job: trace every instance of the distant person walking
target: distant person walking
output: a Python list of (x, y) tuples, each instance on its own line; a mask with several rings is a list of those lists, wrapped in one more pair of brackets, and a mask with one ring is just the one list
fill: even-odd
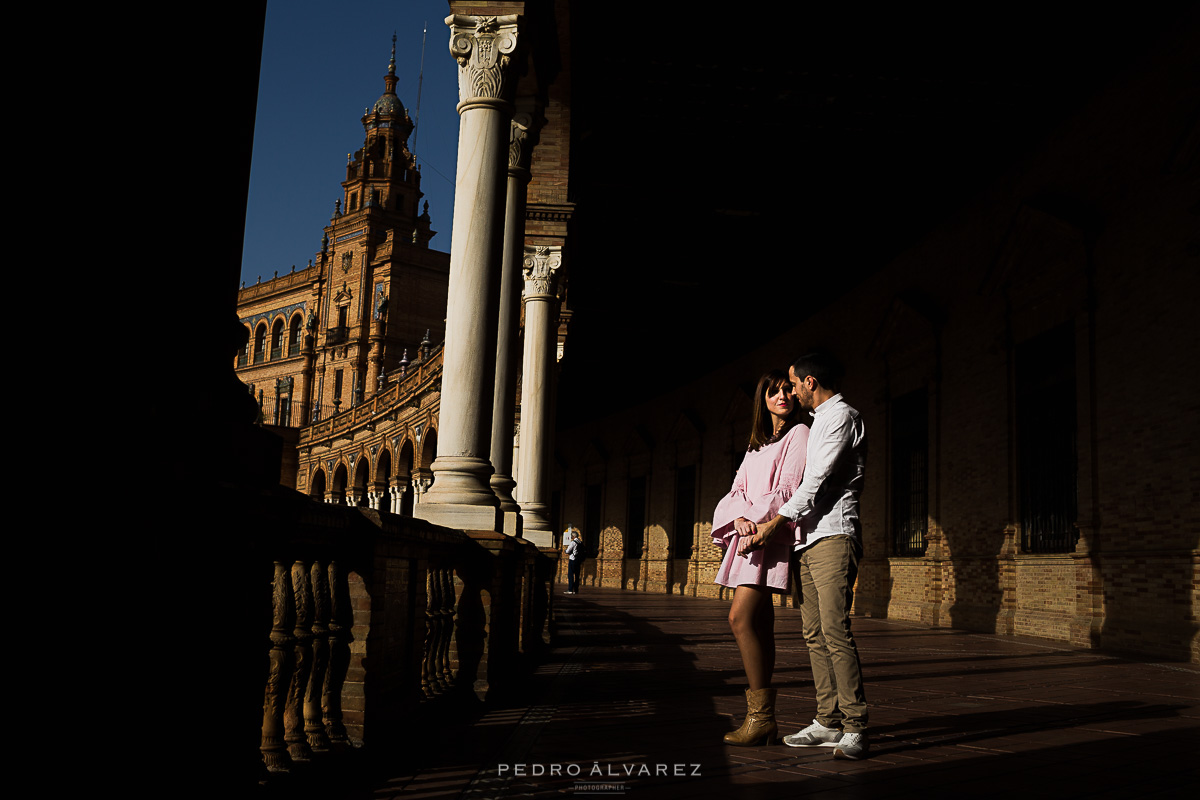
[(834, 746), (834, 758), (859, 760), (868, 754), (867, 724), (868, 716), (858, 651), (851, 630), (850, 611), (862, 548), (859, 496), (864, 485), (867, 448), (865, 428), (859, 413), (844, 401), (838, 389), (843, 374), (840, 364), (828, 354), (814, 353), (799, 358), (788, 371), (798, 406), (813, 413), (813, 423), (807, 446), (805, 474), (799, 488), (772, 520), (758, 526), (759, 535), (767, 541), (792, 521), (798, 522), (803, 536), (792, 557), (792, 569), (800, 584), (802, 630), (809, 652), (817, 703), (817, 715), (810, 726), (783, 739), (786, 745), (797, 747)]
[(799, 486), (804, 470), (809, 428), (798, 423), (799, 414), (787, 375), (774, 369), (761, 377), (755, 391), (748, 447), (729, 494), (719, 502), (713, 514), (713, 541), (726, 551), (714, 582), (735, 589), (728, 620), (739, 648), (747, 678), (747, 713), (740, 728), (723, 736), (726, 744), (744, 746), (775, 743), (778, 733), (774, 713), (776, 691), (771, 685), (775, 659), (773, 594), (787, 592), (794, 525), (786, 522), (787, 533), (781, 533), (767, 546), (757, 531), (757, 525), (773, 518)]
[(564, 550), (568, 558), (568, 588), (565, 594), (578, 594), (578, 588), (580, 567), (584, 556), (582, 541), (579, 531), (573, 525), (569, 525), (563, 535), (567, 540)]

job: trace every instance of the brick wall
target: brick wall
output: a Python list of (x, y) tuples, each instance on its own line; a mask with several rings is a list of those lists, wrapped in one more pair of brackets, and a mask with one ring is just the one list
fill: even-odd
[[(833, 343), (848, 369), (844, 397), (862, 412), (871, 445), (862, 511), (865, 549), (855, 606), (857, 612), (977, 630), (1039, 637), (1163, 658), (1198, 659), (1197, 533), (1200, 529), (1200, 463), (1190, 431), (1200, 414), (1200, 382), (1187, 360), (1200, 346), (1193, 305), (1200, 290), (1196, 261), (1194, 197), (1189, 200), (1182, 119), (1157, 89), (1169, 68), (1159, 64), (1115, 87), (991, 188), (851, 293), (778, 339), (688, 385), (628, 411), (558, 434), (565, 516), (580, 520), (582, 467), (570, 457), (595, 442), (607, 454), (606, 475), (627, 475), (629, 432), (639, 425), (657, 445), (652, 453), (645, 558), (596, 575), (598, 584), (720, 598), (729, 594), (710, 584), (721, 553), (699, 532), (695, 559), (673, 559), (673, 490), (680, 408), (700, 423), (698, 532), (710, 525), (712, 509), (728, 487), (730, 441), (744, 439), (747, 421), (730, 422), (739, 386), (772, 367), (784, 367), (811, 343)], [(1016, 409), (1017, 347), (1055, 326), (1065, 326), (1075, 348), (1077, 522), (1080, 542), (1072, 550), (1044, 555), (1022, 552)], [(891, 398), (920, 385), (930, 396), (929, 545), (922, 557), (894, 557), (891, 546), (888, 415)], [(604, 508), (606, 547), (616, 547), (628, 510), (620, 503)]]

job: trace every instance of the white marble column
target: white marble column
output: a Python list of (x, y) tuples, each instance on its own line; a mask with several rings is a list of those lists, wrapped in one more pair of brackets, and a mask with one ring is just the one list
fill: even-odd
[(451, 29), (450, 51), (459, 63), (460, 129), (449, 281), (437, 456), (431, 466), (435, 481), (414, 515), (452, 528), (502, 530), (502, 517), (497, 496), (490, 486), (490, 448), (497, 324), (509, 126), (513, 112), (511, 100), (515, 79), (519, 16), (480, 17), (452, 15), (445, 20)]
[(520, 509), (512, 493), (516, 483), (512, 476), (514, 440), (517, 340), (522, 282), (522, 266), (530, 153), (534, 143), (532, 114), (523, 111), (516, 114), (511, 124), (507, 180), (507, 188), (498, 326), (491, 443), (491, 461), (495, 471), (489, 482), (498, 497), (503, 518), (503, 532), (517, 537), (522, 533)]
[(552, 419), (550, 399), (555, 363), (556, 280), (562, 261), (561, 247), (526, 247), (523, 268), (524, 279), (525, 333), (521, 404), (521, 439), (517, 492), (523, 523), (523, 537), (541, 547), (553, 546), (553, 532), (549, 519), (549, 480), (551, 468)]

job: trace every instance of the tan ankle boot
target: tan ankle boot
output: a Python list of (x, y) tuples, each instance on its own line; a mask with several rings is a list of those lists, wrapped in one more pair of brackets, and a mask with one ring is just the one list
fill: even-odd
[(723, 739), (726, 744), (738, 746), (776, 745), (778, 736), (774, 712), (776, 689), (766, 688), (755, 691), (746, 690), (748, 712), (742, 725), (738, 730), (726, 734)]

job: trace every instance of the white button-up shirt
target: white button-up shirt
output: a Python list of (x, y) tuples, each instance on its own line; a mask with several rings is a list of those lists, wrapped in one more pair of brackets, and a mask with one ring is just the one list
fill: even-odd
[(834, 535), (849, 535), (861, 541), (861, 528), (858, 499), (864, 485), (867, 444), (864, 424), (859, 413), (845, 402), (840, 393), (831, 397), (815, 409), (807, 446), (804, 476), (799, 488), (780, 510), (780, 515), (798, 521), (803, 535), (801, 544), (796, 545), (796, 549), (807, 548), (823, 537)]

